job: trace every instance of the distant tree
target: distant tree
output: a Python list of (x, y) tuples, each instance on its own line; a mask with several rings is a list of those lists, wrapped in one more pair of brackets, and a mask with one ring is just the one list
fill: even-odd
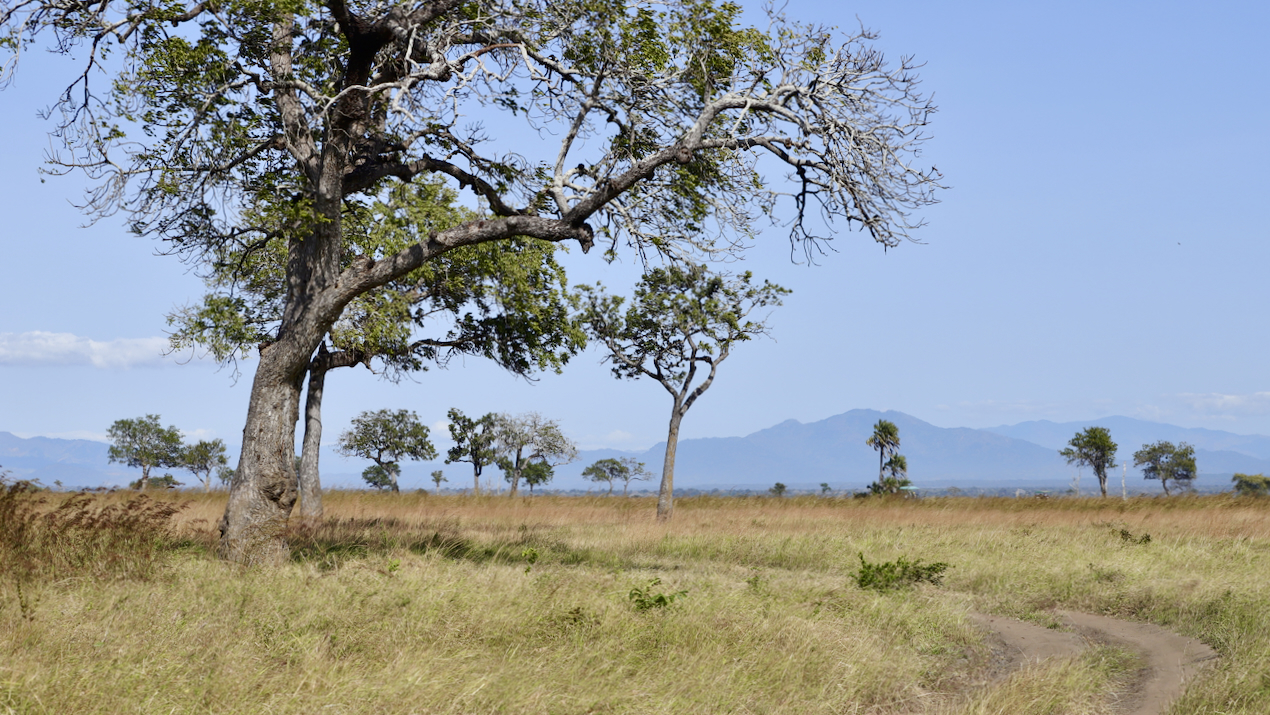
[(1160, 441), (1146, 446), (1134, 453), (1134, 467), (1141, 467), (1145, 479), (1159, 479), (1166, 496), (1170, 494), (1168, 483), (1172, 481), (1188, 488), (1197, 476), (1194, 448), (1186, 443), (1181, 443), (1176, 446), (1166, 441)]
[(639, 461), (630, 457), (623, 457), (620, 461), (626, 469), (618, 477), (623, 483), (623, 490), (622, 495), (626, 496), (630, 482), (635, 481), (648, 481), (653, 474), (647, 470), (645, 463)]
[(551, 464), (544, 461), (535, 461), (527, 463), (522, 471), (522, 477), (529, 488), (531, 497), (535, 486), (543, 484), (549, 483), (554, 476), (554, 470)]
[(866, 439), (866, 444), (879, 452), (879, 471), (878, 484), (882, 483), (885, 479), (885, 470), (886, 460), (891, 456), (897, 453), (900, 446), (900, 440), (898, 427), (894, 423), (887, 420), (880, 420), (874, 425), (872, 435)]
[(1232, 478), (1234, 485), (1235, 492), (1241, 496), (1270, 496), (1270, 479), (1262, 474), (1250, 475), (1239, 473), (1235, 473)]
[(186, 448), (182, 457), (183, 468), (195, 475), (203, 484), (206, 492), (211, 492), (213, 472), (220, 468), (224, 468), (228, 463), (225, 444), (220, 438), (209, 441), (200, 441)]
[(387, 463), (383, 465), (375, 464), (368, 467), (363, 471), (362, 478), (367, 485), (377, 490), (391, 489), (395, 486), (396, 472), (397, 464)]
[(236, 470), (227, 466), (218, 468), (216, 475), (222, 486), (230, 487), (236, 474)]
[(496, 445), (495, 414), (489, 413), (479, 418), (473, 419), (466, 416), (457, 407), (448, 410), (449, 432), (456, 445), (448, 450), (446, 463), (465, 462), (472, 464), (474, 480), (474, 493), (480, 493), (480, 478), (485, 467), (495, 463), (498, 456)]
[[(734, 276), (712, 273), (705, 265), (674, 265), (649, 271), (638, 283), (628, 309), (622, 310), (623, 298), (606, 294), (601, 285), (579, 287), (579, 297), (583, 305), (581, 320), (591, 334), (605, 345), (615, 377), (633, 379), (649, 376), (664, 387), (673, 400), (656, 517), (662, 522), (672, 517), (674, 465), (681, 420), (689, 409), (713, 383), (719, 366), (728, 356), (735, 344), (769, 332), (765, 320), (746, 320), (751, 313), (779, 303), (788, 290), (766, 281), (761, 286), (751, 285), (752, 274), (748, 272)], [(708, 369), (705, 378), (698, 383), (699, 372)]]
[(893, 454), (882, 467), (882, 475), (879, 480), (868, 487), (871, 494), (900, 494), (912, 483), (907, 478), (907, 462), (905, 456), (898, 454)]
[(144, 490), (149, 486), (150, 470), (154, 468), (178, 468), (183, 466), (184, 446), (180, 430), (173, 426), (161, 427), (159, 416), (151, 414), (137, 419), (124, 419), (114, 422), (108, 430), (108, 437), (111, 444), (108, 454), (110, 463), (122, 463), (129, 467), (142, 469), (142, 475), (133, 488)]
[(592, 482), (608, 484), (608, 495), (612, 494), (614, 483), (627, 468), (617, 459), (608, 458), (597, 461), (583, 470), (582, 476)]
[(431, 473), (431, 477), (436, 489), (439, 491), (441, 487), (441, 483), (449, 481), (444, 476), (443, 470), (436, 470)]
[(173, 489), (184, 485), (183, 483), (176, 480), (171, 473), (166, 473), (160, 477), (150, 478), (144, 486), (141, 479), (134, 481), (129, 484), (129, 488), (138, 490), (155, 489)]
[(1068, 464), (1090, 467), (1098, 479), (1102, 497), (1107, 497), (1107, 470), (1117, 466), (1114, 460), (1118, 445), (1111, 440), (1109, 432), (1106, 428), (1094, 426), (1077, 433), (1070, 441), (1068, 447), (1059, 451), (1060, 455), (1066, 459)]
[(828, 482), (821, 482), (820, 486), (822, 490), (822, 494), (829, 494), (832, 490)]
[(373, 461), (380, 470), (366, 470), (362, 477), (373, 486), (383, 489), (382, 483), (385, 479), (393, 492), (398, 492), (399, 462), (403, 459), (428, 460), (436, 458), (437, 453), (429, 438), (428, 427), (420, 423), (417, 414), (408, 410), (380, 410), (363, 412), (353, 420), (351, 429), (341, 435), (338, 450), (342, 455), (359, 457)]
[[(494, 419), (495, 448), (497, 452), (496, 462), (504, 472), (506, 481), (510, 484), (510, 496), (517, 496), (520, 480), (525, 477), (525, 471), (532, 463), (542, 463), (549, 467), (570, 462), (577, 457), (577, 446), (564, 435), (555, 421), (545, 419), (535, 411), (520, 416), (496, 415)], [(536, 473), (535, 478), (540, 477), (542, 473)]]
[(780, 482), (776, 482), (774, 486), (768, 490), (772, 496), (779, 497), (783, 497), (787, 490), (787, 486)]

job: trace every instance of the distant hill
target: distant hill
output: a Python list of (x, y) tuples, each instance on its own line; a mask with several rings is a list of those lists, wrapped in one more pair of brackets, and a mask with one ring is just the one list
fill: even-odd
[[(901, 451), (908, 459), (910, 477), (915, 485), (929, 488), (1066, 490), (1076, 472), (1056, 452), (1079, 430), (1095, 424), (1107, 427), (1120, 445), (1119, 458), (1131, 460), (1134, 449), (1156, 440), (1185, 441), (1196, 446), (1200, 477), (1196, 486), (1206, 490), (1226, 490), (1233, 472), (1270, 473), (1270, 437), (1180, 427), (1121, 417), (1074, 423), (1030, 422), (988, 429), (940, 428), (904, 413), (857, 409), (811, 423), (789, 420), (743, 437), (688, 439), (679, 442), (675, 487), (686, 489), (765, 489), (780, 481), (795, 490), (817, 490), (823, 481), (838, 491), (862, 490), (877, 477), (878, 456), (865, 442), (878, 419), (890, 420), (900, 428)], [(48, 486), (59, 480), (68, 487), (128, 484), (139, 472), (108, 463), (106, 443), (45, 438), (24, 439), (0, 431), (0, 464), (18, 477), (38, 479)], [(644, 462), (654, 477), (648, 482), (631, 484), (633, 489), (657, 489), (665, 447), (663, 442), (643, 451), (629, 452), (607, 449), (583, 451), (574, 463), (558, 467), (550, 489), (602, 489), (580, 477), (582, 470), (599, 458), (632, 457)], [(450, 490), (471, 488), (471, 471), (467, 465), (438, 462), (403, 464), (402, 488), (433, 488), (428, 475), (435, 469), (444, 470)], [(360, 488), (360, 462), (342, 458), (323, 448), (323, 485)], [(1158, 492), (1158, 483), (1143, 481), (1139, 472), (1130, 467), (1127, 481), (1132, 491)], [(483, 479), (483, 486), (502, 482), (499, 470), (490, 468)], [(1094, 477), (1085, 470), (1082, 491), (1094, 489)], [(190, 475), (180, 472), (176, 478), (192, 484)], [(1111, 479), (1118, 490), (1119, 474)]]
[(69, 487), (123, 486), (139, 477), (141, 472), (108, 461), (109, 444), (89, 440), (73, 440), (41, 437), (21, 438), (7, 432), (0, 432), (0, 465), (15, 478), (38, 480), (45, 485), (52, 485), (58, 481)]

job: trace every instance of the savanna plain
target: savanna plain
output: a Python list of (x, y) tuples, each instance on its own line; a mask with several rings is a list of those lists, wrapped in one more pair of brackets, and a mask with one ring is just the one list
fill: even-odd
[[(1119, 499), (681, 498), (670, 524), (657, 524), (651, 498), (528, 497), (330, 492), (323, 521), (290, 527), (291, 561), (281, 567), (245, 569), (215, 559), (215, 524), (224, 508), (224, 494), (30, 493), (10, 487), (0, 499), (0, 713), (789, 713), (1084, 714), (1124, 712), (1141, 686), (1142, 656), (1115, 644), (1095, 644), (1080, 654), (1007, 669), (990, 635), (974, 625), (973, 613), (1008, 616), (1059, 629), (1058, 609), (1081, 611), (1161, 626), (1210, 645), (1219, 655), (1171, 706), (1170, 713), (1270, 713), (1270, 500), (1221, 496)], [(862, 565), (900, 561), (949, 565), (940, 578), (879, 590), (858, 584)]]

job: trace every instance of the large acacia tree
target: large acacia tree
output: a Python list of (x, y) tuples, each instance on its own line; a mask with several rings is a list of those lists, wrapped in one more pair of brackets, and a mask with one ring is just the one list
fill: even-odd
[[(286, 555), (281, 534), (296, 498), (294, 438), (304, 377), (323, 339), (351, 301), (458, 247), (520, 237), (660, 251), (717, 248), (708, 237), (737, 236), (784, 195), (793, 201), (792, 239), (815, 247), (822, 219), (846, 221), (885, 245), (896, 245), (916, 223), (910, 212), (931, 201), (938, 175), (916, 160), (932, 105), (919, 93), (914, 67), (907, 59), (889, 66), (866, 32), (847, 37), (773, 16), (767, 32), (737, 26), (739, 7), (708, 0), (152, 0), (15, 0), (0, 7), (0, 65), (11, 74), (19, 54), (48, 47), (83, 62), (84, 73), (57, 100), (54, 167), (85, 172), (92, 182), (86, 209), (97, 216), (123, 210), (135, 231), (167, 242), (171, 250), (197, 262), (218, 246), (233, 242), (249, 248), (275, 236), (286, 241), (286, 287), (276, 332), (260, 345), (237, 474), (220, 528), (222, 556), (242, 562), (274, 561)], [(480, 202), (489, 215), (440, 230), (388, 256), (357, 255), (344, 236), (343, 214), (403, 181), (445, 176)], [(785, 172), (787, 183), (769, 189), (758, 169)], [(480, 121), (500, 113), (494, 134)]]

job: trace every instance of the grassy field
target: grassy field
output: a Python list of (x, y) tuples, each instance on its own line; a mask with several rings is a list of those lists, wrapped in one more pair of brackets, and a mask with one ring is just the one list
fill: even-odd
[[(885, 713), (996, 714), (1113, 713), (1141, 665), (1134, 654), (1108, 646), (1006, 675), (966, 613), (977, 611), (1054, 624), (1051, 608), (1081, 610), (1161, 625), (1211, 644), (1222, 656), (1171, 710), (1175, 713), (1270, 713), (1270, 501), (1216, 497), (1116, 500), (716, 498), (680, 499), (673, 524), (657, 525), (650, 499), (397, 495), (334, 491), (325, 497), (328, 519), (290, 533), (294, 562), (278, 570), (242, 570), (210, 557), (224, 495), (164, 494), (159, 500), (184, 503), (168, 535), (146, 530), (164, 514), (138, 515), (119, 493), (65, 509), (54, 524), (22, 512), (29, 497), (10, 497), (0, 509), (0, 713)], [(856, 586), (861, 554), (872, 563), (904, 558), (951, 564), (942, 583), (880, 592)], [(45, 493), (41, 515), (68, 498)], [(117, 510), (85, 527), (104, 502)]]

